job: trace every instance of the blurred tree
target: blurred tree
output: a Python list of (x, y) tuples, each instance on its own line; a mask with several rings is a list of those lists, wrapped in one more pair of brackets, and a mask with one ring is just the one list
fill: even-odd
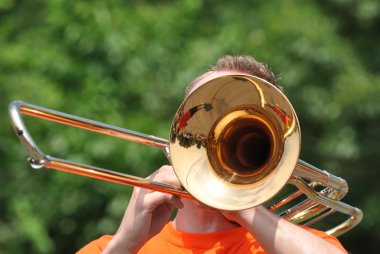
[[(217, 1), (188, 0), (180, 1), (86, 1), (38, 0), (32, 1), (2, 0), (0, 4), (0, 141), (1, 174), (0, 181), (0, 247), (3, 253), (71, 253), (98, 235), (115, 232), (128, 200), (131, 188), (62, 173), (30, 170), (25, 160), (25, 154), (10, 128), (6, 110), (8, 104), (16, 99), (167, 138), (171, 119), (181, 101), (185, 85), (223, 54), (249, 54), (268, 63), (280, 79), (299, 116), (303, 134), (302, 159), (347, 179), (351, 188), (346, 201), (363, 209), (366, 218), (358, 227), (341, 238), (345, 246), (355, 254), (374, 249), (380, 238), (380, 219), (377, 214), (379, 187), (377, 183), (379, 158), (377, 143), (380, 137), (380, 118), (379, 53), (380, 3), (374, 0), (356, 1), (349, 0), (319, 1)], [(35, 120), (30, 122), (31, 131), (44, 150), (53, 155), (145, 176), (166, 162), (160, 151), (45, 122)]]

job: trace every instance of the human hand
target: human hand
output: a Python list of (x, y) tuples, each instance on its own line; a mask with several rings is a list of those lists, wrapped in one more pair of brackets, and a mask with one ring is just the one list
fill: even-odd
[[(162, 229), (169, 220), (174, 208), (182, 208), (183, 204), (180, 198), (171, 194), (167, 194), (142, 188), (135, 187), (121, 224), (117, 232), (103, 253), (135, 253), (151, 238), (162, 230)], [(163, 166), (146, 179), (153, 181), (179, 186), (180, 184), (171, 166)]]

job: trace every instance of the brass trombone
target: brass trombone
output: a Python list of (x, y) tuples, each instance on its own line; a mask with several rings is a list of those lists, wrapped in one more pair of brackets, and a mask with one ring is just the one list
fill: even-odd
[[(293, 107), (281, 91), (266, 81), (251, 75), (221, 75), (204, 83), (187, 97), (180, 106), (173, 120), (169, 140), (125, 129), (18, 101), (12, 102), (9, 106), (9, 113), (14, 130), (29, 156), (28, 160), (33, 168), (49, 168), (122, 184), (136, 186), (173, 194), (186, 198), (194, 198), (210, 206), (225, 210), (239, 210), (260, 205), (272, 198), (288, 183), (299, 189), (278, 202), (266, 207), (272, 211), (278, 211), (283, 207), (304, 194), (308, 198), (279, 214), (284, 218), (298, 224), (311, 225), (337, 211), (350, 217), (345, 221), (326, 231), (330, 235), (339, 236), (356, 226), (362, 219), (361, 210), (340, 201), (349, 190), (345, 180), (313, 166), (299, 159), (300, 145), (300, 127)], [(34, 142), (23, 121), (22, 114), (47, 120), (155, 147), (161, 149), (172, 165), (182, 186), (173, 186), (122, 173), (60, 159), (44, 154)]]

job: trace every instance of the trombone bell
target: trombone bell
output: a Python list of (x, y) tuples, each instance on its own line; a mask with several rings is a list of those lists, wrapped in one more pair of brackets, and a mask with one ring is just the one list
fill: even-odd
[(204, 203), (222, 210), (241, 210), (261, 204), (269, 199), (282, 189), (290, 177), (296, 165), (300, 149), (300, 133), (298, 121), (294, 110), (287, 99), (280, 90), (262, 79), (253, 76), (241, 75), (221, 75), (201, 86), (188, 96), (179, 108), (174, 118), (169, 145), (172, 165), (182, 185), (197, 199)]

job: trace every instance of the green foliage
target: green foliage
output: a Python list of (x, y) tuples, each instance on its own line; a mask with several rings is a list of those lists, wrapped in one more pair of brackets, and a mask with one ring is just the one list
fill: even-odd
[[(7, 114), (7, 105), (13, 100), (20, 100), (115, 125), (167, 138), (171, 119), (182, 99), (185, 85), (202, 72), (220, 56), (226, 54), (251, 54), (261, 61), (267, 62), (280, 79), (299, 116), (303, 134), (302, 159), (347, 179), (351, 188), (346, 201), (363, 209), (365, 218), (358, 227), (341, 238), (345, 246), (354, 253), (369, 252), (380, 239), (380, 219), (377, 215), (379, 187), (377, 183), (379, 159), (378, 141), (380, 137), (380, 78), (379, 74), (380, 58), (379, 38), (380, 4), (375, 0), (357, 1), (346, 0), (324, 1), (217, 1), (188, 0), (184, 1), (82, 1), (42, 0), (28, 1), (0, 0), (0, 156), (1, 160), (0, 195), (0, 248), (2, 253), (72, 253), (89, 241), (103, 234), (111, 234), (116, 230), (129, 199), (131, 188), (59, 172), (43, 170), (34, 171), (27, 165), (25, 153), (11, 129)], [(43, 150), (52, 155), (144, 176), (166, 162), (164, 156), (154, 149), (32, 119), (30, 123), (31, 132)]]

